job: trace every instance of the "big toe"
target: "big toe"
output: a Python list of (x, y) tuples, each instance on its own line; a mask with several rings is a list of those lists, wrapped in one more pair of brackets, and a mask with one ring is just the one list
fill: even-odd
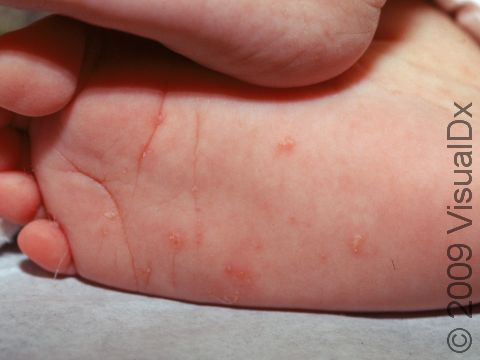
[(23, 228), (18, 237), (18, 244), (23, 253), (27, 255), (31, 260), (44, 269), (50, 272), (57, 274), (72, 275), (76, 273), (72, 255), (68, 241), (63, 231), (57, 223), (49, 220), (42, 219), (36, 220), (30, 223)]

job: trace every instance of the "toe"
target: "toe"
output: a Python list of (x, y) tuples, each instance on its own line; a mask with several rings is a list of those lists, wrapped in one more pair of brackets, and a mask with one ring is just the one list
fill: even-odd
[(85, 41), (85, 27), (78, 22), (56, 16), (52, 16), (23, 29), (3, 35), (0, 39), (0, 76), (2, 80), (0, 87), (0, 106), (16, 113), (29, 116), (42, 116), (56, 112), (63, 108), (70, 100), (76, 89), (83, 56)]
[(28, 173), (9, 171), (9, 172), (0, 172), (0, 217), (17, 224), (24, 224), (34, 218), (41, 204), (41, 198), (38, 187), (33, 177)]
[(48, 271), (58, 274), (72, 275), (76, 273), (69, 244), (65, 235), (57, 223), (49, 220), (35, 220), (24, 227), (18, 237), (18, 243), (20, 248), (30, 259), (43, 268)]

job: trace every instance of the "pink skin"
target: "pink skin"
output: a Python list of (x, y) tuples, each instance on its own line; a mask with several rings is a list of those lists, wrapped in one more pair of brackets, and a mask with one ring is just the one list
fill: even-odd
[(329, 0), (270, 0), (266, 1), (246, 0), (229, 1), (219, 0), (190, 1), (186, 0), (134, 0), (0, 0), (0, 4), (35, 9), (39, 9), (70, 16), (97, 25), (124, 31), (156, 40), (176, 52), (184, 55), (205, 66), (255, 84), (276, 87), (288, 87), (314, 84), (338, 75), (353, 65), (369, 46), (377, 27), (381, 8), (386, 0), (333, 1)]
[[(453, 169), (452, 153), (446, 150), (446, 127), (455, 112), (453, 101), (479, 103), (480, 52), (473, 41), (440, 12), (418, 2), (388, 5), (377, 37), (364, 57), (348, 72), (332, 81), (305, 89), (269, 90), (247, 85), (197, 66), (145, 40), (107, 31), (101, 53), (92, 54), (82, 70), (65, 71), (61, 61), (22, 63), (23, 58), (34, 59), (33, 53), (0, 50), (0, 65), (4, 55), (16, 59), (49, 86), (42, 73), (45, 66), (60, 79), (74, 79), (81, 72), (81, 87), (65, 109), (47, 117), (32, 120), (29, 127), (33, 170), (48, 218), (30, 222), (20, 234), (20, 246), (30, 258), (48, 270), (72, 274), (121, 289), (198, 302), (242, 306), (354, 311), (416, 310), (442, 308), (447, 306), (447, 246), (455, 241), (468, 242), (473, 249), (472, 266), (479, 263), (479, 230), (473, 226), (460, 237), (447, 238), (444, 231), (457, 223), (446, 217), (446, 205), (452, 205)], [(9, 87), (20, 86), (25, 80), (20, 66), (17, 73), (0, 68)], [(33, 107), (50, 106), (50, 91), (28, 93)], [(38, 209), (41, 201), (33, 196), (16, 203), (23, 211)], [(62, 23), (54, 18), (41, 24), (63, 34), (62, 27), (82, 25)], [(0, 173), (0, 198), (13, 204), (20, 191), (2, 191)], [(2, 105), (12, 112), (32, 110), (14, 101)], [(475, 206), (470, 215), (477, 219), (480, 213)], [(480, 295), (475, 291), (471, 300), (477, 303)], [(72, 47), (73, 40), (57, 47)], [(474, 138), (479, 136), (474, 117)], [(476, 142), (473, 151), (480, 151)]]
[(451, 13), (460, 26), (461, 26), (468, 32), (477, 39), (478, 42), (480, 42), (480, 6), (476, 3), (472, 1), (468, 0), (435, 0), (439, 5), (447, 11)]

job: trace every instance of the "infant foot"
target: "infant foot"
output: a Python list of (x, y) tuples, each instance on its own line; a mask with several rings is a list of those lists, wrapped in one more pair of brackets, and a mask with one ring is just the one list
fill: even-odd
[[(0, 72), (12, 88), (26, 88), (24, 84), (43, 83), (28, 90), (27, 100), (18, 98), (21, 89), (2, 99), (2, 106), (10, 111), (34, 117), (28, 125), (35, 182), (27, 172), (9, 175), (8, 165), (0, 175), (0, 197), (2, 201), (0, 216), (26, 224), (18, 243), (29, 257), (49, 271), (77, 275), (121, 289), (199, 302), (248, 306), (360, 311), (415, 310), (445, 307), (448, 302), (446, 270), (450, 262), (445, 254), (451, 240), (444, 235), (450, 224), (444, 209), (452, 203), (452, 182), (444, 176), (453, 173), (451, 159), (445, 149), (446, 126), (455, 112), (453, 101), (477, 104), (480, 99), (478, 88), (480, 55), (477, 46), (444, 15), (424, 3), (411, 2), (387, 6), (379, 32), (370, 50), (354, 68), (335, 80), (309, 88), (290, 90), (272, 90), (246, 85), (206, 70), (159, 47), (156, 43), (101, 29), (102, 44), (83, 46), (88, 27), (53, 17), (40, 25), (68, 39), (57, 42), (52, 54), (39, 54), (34, 46), (12, 51), (18, 33), (10, 34), (10, 42), (0, 42)], [(11, 145), (1, 149), (11, 170), (20, 169), (14, 160), (23, 147), (16, 145), (16, 135), (3, 125)], [(469, 261), (478, 264), (478, 228), (468, 233), (474, 255)], [(87, 54), (81, 66), (62, 51), (68, 49)], [(30, 36), (43, 34), (31, 27), (19, 33), (26, 45)], [(23, 68), (21, 73), (7, 71), (4, 56)], [(16, 176), (16, 187), (1, 182), (7, 176)], [(39, 216), (39, 191), (46, 216)], [(480, 135), (472, 119), (474, 137)], [(479, 210), (474, 209), (471, 216), (480, 216)]]

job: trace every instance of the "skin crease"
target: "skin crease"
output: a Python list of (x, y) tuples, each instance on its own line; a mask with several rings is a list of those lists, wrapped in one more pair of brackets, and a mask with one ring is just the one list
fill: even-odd
[(380, 13), (384, 0), (333, 1), (329, 0), (267, 0), (263, 1), (245, 0), (230, 2), (219, 0), (188, 1), (148, 0), (76, 0), (72, 1), (58, 0), (0, 0), (1, 5), (44, 10), (69, 16), (97, 25), (124, 31), (157, 40), (172, 50), (210, 68), (252, 83), (272, 87), (291, 87), (315, 84), (338, 75), (353, 65), (369, 46), (377, 27)]
[[(469, 242), (473, 249), (472, 265), (478, 263), (478, 229), (473, 227), (458, 237), (446, 238), (446, 229), (457, 224), (444, 213), (452, 201), (454, 164), (446, 147), (445, 130), (456, 111), (452, 101), (479, 103), (478, 81), (480, 53), (474, 42), (442, 14), (428, 6), (415, 2), (388, 5), (377, 38), (360, 62), (339, 78), (311, 88), (268, 91), (238, 82), (199, 67), (145, 41), (106, 31), (103, 50), (75, 97), (64, 111), (31, 122), (32, 164), (46, 210), (67, 236), (77, 274), (93, 281), (122, 289), (191, 301), (242, 306), (352, 311), (395, 311), (443, 308), (449, 303), (446, 249), (451, 242)], [(471, 301), (479, 302), (478, 293), (474, 293)], [(475, 207), (470, 216), (480, 215)], [(474, 139), (479, 131), (474, 125)]]

